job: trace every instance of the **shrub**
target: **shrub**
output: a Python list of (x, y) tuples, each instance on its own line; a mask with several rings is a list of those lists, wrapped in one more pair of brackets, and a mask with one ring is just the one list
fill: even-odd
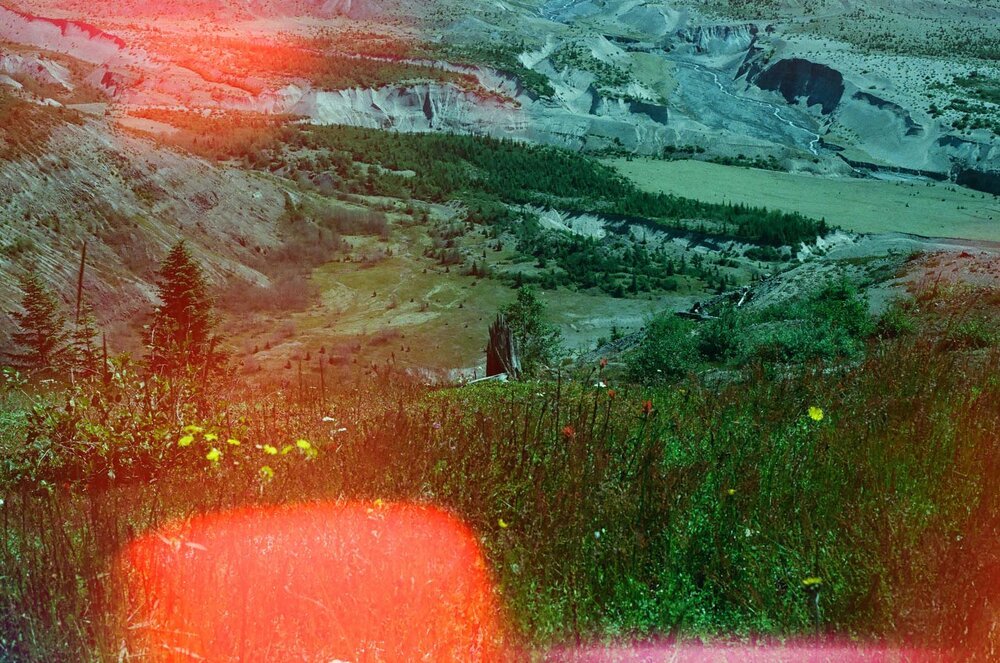
[(878, 335), (883, 338), (894, 338), (913, 334), (916, 328), (915, 322), (909, 311), (909, 305), (898, 300), (891, 303), (879, 319), (876, 328)]
[(997, 330), (996, 326), (982, 319), (973, 319), (960, 322), (952, 329), (948, 333), (946, 337), (946, 344), (955, 349), (978, 349), (989, 348), (1000, 344), (1000, 334)]
[(646, 384), (656, 383), (679, 378), (692, 369), (698, 361), (698, 338), (693, 324), (671, 314), (655, 317), (647, 326), (640, 346), (627, 354), (625, 360), (629, 379), (636, 382)]
[(721, 312), (720, 316), (701, 325), (698, 331), (698, 350), (701, 356), (710, 361), (719, 361), (730, 358), (736, 350), (745, 326), (744, 321), (738, 312), (729, 306)]
[(797, 300), (766, 309), (752, 316), (735, 352), (738, 363), (748, 363), (755, 360), (778, 362), (801, 362), (850, 358), (857, 358), (863, 352), (865, 340), (875, 332), (874, 321), (869, 313), (866, 297), (859, 293), (855, 286), (846, 281), (837, 281), (823, 286), (811, 294)]

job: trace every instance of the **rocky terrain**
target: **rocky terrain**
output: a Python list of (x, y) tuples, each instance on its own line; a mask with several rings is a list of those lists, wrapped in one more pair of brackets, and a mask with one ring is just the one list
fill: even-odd
[[(853, 169), (897, 169), (957, 180), (994, 192), (1000, 156), (995, 129), (946, 108), (949, 89), (971, 74), (990, 82), (1000, 73), (987, 50), (981, 59), (945, 51), (928, 56), (915, 44), (911, 54), (870, 53), (822, 28), (831, 16), (852, 16), (853, 7), (818, 6), (795, 17), (777, 9), (770, 18), (739, 21), (705, 12), (701, 3), (648, 4), (630, 0), (601, 3), (548, 0), (538, 6), (481, 3), (459, 18), (459, 8), (443, 2), (399, 8), (373, 3), (361, 10), (356, 3), (171, 3), (121, 12), (70, 3), (23, 3), (21, 10), (0, 9), (0, 38), (63, 53), (99, 65), (90, 81), (106, 91), (118, 112), (147, 105), (222, 108), (301, 115), (319, 123), (344, 123), (409, 131), (452, 130), (518, 137), (594, 151), (610, 149), (656, 156), (666, 146), (699, 146), (716, 155), (778, 156), (789, 167), (847, 174)], [(195, 65), (177, 44), (193, 26), (186, 18), (200, 11), (231, 19), (212, 24), (219, 52), (226, 52), (224, 37), (249, 31), (274, 44), (327, 27), (335, 33), (349, 26), (373, 26), (406, 44), (444, 43), (466, 47), (483, 42), (509, 45), (515, 35), (520, 47), (511, 51), (523, 68), (545, 78), (552, 93), (540, 96), (511, 73), (482, 57), (478, 63), (432, 59), (418, 47), (392, 58), (465, 75), (469, 82), (399, 80), (381, 87), (329, 89), (311, 81), (264, 71), (208, 71)], [(1000, 9), (981, 7), (974, 17), (988, 24), (1000, 20)], [(997, 104), (972, 98), (963, 107), (988, 114)], [(392, 28), (365, 18), (393, 16)], [(71, 19), (101, 20), (101, 27)], [(203, 53), (206, 63), (217, 53)], [(48, 12), (49, 20), (31, 12)]]

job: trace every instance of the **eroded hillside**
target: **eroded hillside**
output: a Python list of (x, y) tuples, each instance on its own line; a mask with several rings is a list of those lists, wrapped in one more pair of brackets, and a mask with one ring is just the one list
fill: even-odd
[[(17, 302), (16, 274), (42, 264), (50, 284), (69, 300), (80, 248), (87, 241), (92, 267), (87, 279), (105, 321), (136, 325), (152, 305), (152, 281), (158, 259), (177, 237), (190, 241), (228, 308), (261, 316), (230, 330), (247, 366), (280, 365), (312, 345), (337, 347), (343, 361), (381, 361), (412, 352), (402, 338), (437, 338), (459, 326), (461, 356), (411, 355), (412, 366), (475, 367), (489, 317), (519, 283), (538, 283), (562, 299), (552, 315), (581, 347), (641, 324), (656, 309), (679, 308), (806, 260), (820, 260), (836, 244), (856, 241), (847, 232), (830, 241), (822, 204), (800, 198), (826, 182), (860, 178), (898, 179), (913, 188), (936, 179), (993, 193), (997, 186), (996, 69), (986, 42), (981, 52), (946, 51), (947, 31), (996, 17), (992, 6), (924, 5), (908, 19), (890, 5), (761, 4), (753, 11), (738, 3), (545, 2), (516, 4), (271, 2), (79, 3), (52, 0), (0, 7), (0, 89), (3, 95), (3, 270), (0, 299), (7, 310)], [(938, 194), (931, 188), (916, 199), (861, 197), (861, 228), (985, 239), (998, 237), (994, 199), (965, 189), (943, 192), (935, 205), (956, 206), (954, 234), (920, 215), (910, 224), (908, 207)], [(757, 209), (734, 190), (738, 177), (680, 189), (663, 185), (661, 168), (648, 159), (715, 161), (722, 167), (789, 171), (804, 176), (767, 201), (782, 212)], [(941, 33), (879, 49), (864, 46), (864, 30), (913, 28), (947, 10)], [(454, 137), (402, 143), (392, 132), (420, 135), (467, 134), (519, 140), (519, 149)], [(634, 185), (595, 162), (570, 159), (572, 153), (615, 157)], [(552, 170), (589, 173), (572, 184), (541, 177)], [(533, 152), (530, 144), (553, 145), (568, 152)], [(405, 289), (394, 285), (399, 274), (410, 274)], [(386, 327), (400, 338), (379, 338)], [(860, 32), (843, 32), (852, 20)]]
[[(318, 3), (172, 3), (148, 6), (141, 16), (121, 15), (99, 3), (85, 8), (68, 3), (25, 3), (21, 13), (5, 12), (2, 31), (7, 37), (98, 61), (104, 71), (99, 79), (118, 107), (194, 107), (298, 114), (318, 123), (338, 123), (412, 131), (447, 130), (515, 137), (592, 151), (618, 151), (660, 156), (664, 148), (695, 147), (716, 158), (776, 158), (783, 168), (846, 174), (898, 169), (949, 179), (995, 193), (997, 160), (995, 36), (979, 27), (997, 24), (999, 10), (988, 5), (927, 3), (915, 12), (902, 12), (890, 5), (743, 3), (568, 3), (553, 0), (535, 5), (454, 4), (444, 0), (416, 5)], [(58, 29), (42, 15), (99, 20), (99, 24)], [(189, 17), (199, 12), (219, 20), (195, 27)], [(956, 48), (957, 35), (967, 35), (968, 48)]]

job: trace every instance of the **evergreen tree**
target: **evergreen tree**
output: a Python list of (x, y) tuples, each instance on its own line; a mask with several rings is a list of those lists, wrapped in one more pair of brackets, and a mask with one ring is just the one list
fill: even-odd
[(153, 320), (148, 330), (147, 346), (148, 350), (147, 363), (153, 372), (170, 374), (182, 369), (201, 366), (213, 360), (213, 340), (211, 334), (213, 323), (211, 308), (212, 303), (207, 291), (207, 285), (201, 269), (182, 240), (173, 246), (161, 265), (157, 282), (158, 294), (161, 304), (154, 312)]
[(501, 313), (506, 317), (518, 346), (524, 374), (530, 376), (538, 373), (544, 367), (553, 363), (560, 351), (562, 340), (561, 332), (554, 326), (543, 322), (545, 306), (538, 298), (535, 289), (525, 286), (518, 290), (517, 297), (515, 301), (501, 309)]
[(24, 294), (21, 303), (22, 310), (10, 313), (18, 326), (11, 338), (21, 351), (7, 354), (18, 368), (34, 373), (57, 370), (61, 368), (67, 357), (66, 343), (67, 337), (65, 329), (66, 322), (55, 296), (44, 285), (34, 272), (30, 272), (20, 278), (20, 284)]

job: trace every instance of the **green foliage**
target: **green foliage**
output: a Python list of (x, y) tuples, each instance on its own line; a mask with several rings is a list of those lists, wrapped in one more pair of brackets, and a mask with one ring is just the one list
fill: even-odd
[(980, 74), (974, 71), (967, 76), (963, 77), (959, 76), (954, 78), (953, 83), (958, 86), (964, 89), (978, 100), (995, 105), (1000, 105), (1000, 78)]
[(550, 58), (553, 65), (556, 69), (575, 69), (589, 72), (594, 75), (595, 79), (594, 83), (600, 93), (605, 95), (621, 97), (621, 90), (627, 86), (632, 80), (632, 76), (626, 68), (600, 60), (593, 55), (588, 47), (578, 44), (565, 44), (554, 52)]
[(981, 349), (995, 347), (1000, 345), (1000, 331), (996, 328), (996, 320), (990, 321), (978, 318), (959, 321), (946, 335), (946, 343), (953, 348), (962, 349)]
[(640, 383), (656, 383), (675, 380), (693, 369), (698, 359), (698, 341), (694, 325), (671, 314), (655, 317), (647, 326), (639, 347), (629, 352), (626, 358), (628, 376), (630, 380)]
[(17, 327), (11, 338), (20, 351), (8, 354), (15, 365), (32, 374), (53, 373), (64, 367), (69, 358), (66, 346), (67, 339), (66, 322), (56, 297), (42, 282), (34, 271), (27, 273), (20, 278), (20, 284), (23, 294), (20, 311), (11, 312)]
[(786, 172), (787, 170), (778, 160), (774, 155), (770, 155), (765, 158), (749, 158), (741, 154), (734, 157), (711, 157), (708, 161), (722, 165), (755, 168), (765, 170)]
[(207, 284), (200, 268), (182, 240), (173, 246), (160, 267), (157, 292), (160, 304), (156, 309), (149, 327), (147, 345), (147, 364), (154, 373), (171, 374), (194, 367), (199, 368), (218, 359), (215, 355), (214, 340), (211, 335), (213, 325), (211, 308), (212, 303), (207, 291)]
[(505, 315), (513, 333), (520, 355), (522, 370), (526, 376), (537, 376), (544, 369), (553, 365), (560, 356), (562, 339), (561, 333), (555, 326), (544, 322), (545, 307), (532, 288), (526, 286), (519, 289), (515, 301), (501, 308), (501, 313)]
[(105, 379), (98, 381), (79, 381), (60, 392), (34, 395), (8, 412), (17, 426), (18, 441), (6, 440), (0, 456), (0, 485), (23, 483), (54, 485), (74, 480), (102, 486), (114, 481), (126, 483), (146, 481), (166, 475), (206, 471), (228, 471), (238, 474), (243, 481), (270, 480), (276, 472), (290, 470), (298, 461), (315, 459), (319, 453), (302, 432), (302, 421), (289, 421), (263, 429), (247, 422), (248, 406), (262, 403), (231, 403), (231, 386), (224, 381), (204, 383), (199, 375), (167, 379), (156, 376), (144, 376), (140, 367), (124, 356), (111, 360)]
[(628, 376), (633, 381), (645, 383), (674, 380), (703, 364), (743, 367), (757, 362), (795, 364), (819, 360), (829, 361), (860, 358), (863, 354), (866, 342), (876, 332), (876, 324), (869, 312), (866, 298), (851, 283), (836, 280), (792, 301), (758, 310), (738, 310), (724, 306), (715, 318), (694, 324), (670, 314), (659, 316), (649, 325), (640, 344), (627, 355)]
[(363, 89), (376, 89), (389, 85), (404, 85), (415, 82), (428, 81), (456, 84), (471, 89), (477, 85), (476, 79), (470, 75), (466, 75), (431, 66), (395, 61), (364, 58), (334, 54), (326, 54), (321, 58), (316, 59), (304, 72), (317, 88), (327, 90), (335, 90), (356, 88)]
[(743, 321), (741, 330), (737, 335), (740, 344), (733, 351), (738, 363), (745, 364), (755, 360), (789, 363), (856, 358), (863, 353), (865, 341), (875, 330), (875, 324), (868, 311), (867, 299), (851, 284), (844, 280), (828, 284), (800, 299), (761, 311)]
[(451, 62), (487, 66), (516, 78), (528, 93), (535, 98), (549, 98), (555, 93), (548, 77), (524, 66), (517, 55), (525, 49), (523, 44), (516, 48), (511, 45), (500, 43), (483, 43), (472, 45), (460, 45), (443, 43), (438, 45), (425, 45), (431, 56), (447, 58)]
[[(395, 376), (346, 388), (332, 404), (294, 402), (270, 390), (237, 395), (212, 387), (199, 406), (196, 387), (179, 402), (135, 373), (119, 371), (111, 386), (70, 414), (62, 398), (41, 402), (30, 413), (32, 437), (20, 459), (35, 459), (36, 481), (4, 482), (0, 553), (9, 563), (1, 580), (0, 617), (5, 632), (19, 634), (0, 643), (0, 655), (17, 660), (71, 660), (118, 655), (121, 637), (105, 606), (117, 590), (106, 566), (132, 533), (158, 525), (165, 519), (230, 506), (327, 498), (431, 501), (457, 512), (481, 540), (515, 624), (532, 645), (617, 634), (744, 635), (796, 636), (819, 629), (847, 637), (890, 637), (945, 648), (988, 637), (991, 621), (967, 606), (986, 597), (997, 558), (992, 542), (1000, 492), (993, 478), (999, 470), (1000, 384), (996, 353), (975, 362), (943, 350), (938, 338), (886, 340), (864, 363), (835, 374), (793, 369), (780, 376), (753, 373), (745, 380), (710, 387), (695, 380), (651, 390), (592, 388), (592, 380), (488, 385), (432, 391)], [(320, 422), (332, 407), (345, 424)], [(296, 438), (312, 440), (318, 454), (307, 454)]]
[(765, 246), (763, 247), (752, 247), (744, 252), (744, 256), (749, 259), (768, 262), (777, 262), (788, 259), (787, 255), (780, 252), (772, 246)]
[[(487, 210), (508, 218), (499, 206), (529, 204), (575, 212), (599, 214), (613, 220), (636, 220), (657, 226), (734, 238), (772, 247), (812, 242), (829, 231), (825, 222), (790, 213), (743, 205), (712, 204), (667, 194), (642, 191), (610, 167), (593, 158), (564, 149), (488, 137), (434, 133), (407, 134), (347, 126), (290, 126), (277, 119), (236, 114), (207, 118), (196, 114), (149, 110), (141, 114), (160, 121), (172, 122), (186, 130), (173, 140), (200, 153), (220, 158), (235, 158), (269, 170), (295, 173), (298, 178), (334, 177), (339, 191), (364, 195), (378, 195), (435, 202), (473, 198), (481, 203), (492, 199), (493, 205), (480, 205), (480, 211)], [(496, 217), (479, 217), (484, 222), (492, 222)]]
[(914, 334), (916, 328), (916, 323), (909, 311), (910, 307), (908, 303), (901, 300), (897, 300), (892, 302), (878, 320), (876, 330), (880, 337), (892, 338)]
[(365, 192), (407, 196), (435, 202), (451, 199), (466, 191), (475, 191), (508, 203), (552, 206), (570, 211), (598, 213), (613, 218), (645, 219), (662, 223), (675, 220), (675, 227), (687, 227), (690, 220), (714, 222), (697, 227), (707, 233), (736, 237), (763, 244), (777, 246), (811, 241), (828, 231), (826, 224), (802, 216), (741, 205), (710, 204), (666, 194), (644, 192), (610, 168), (589, 157), (561, 149), (490, 138), (444, 134), (389, 134), (375, 130), (346, 127), (314, 127), (304, 139), (309, 149), (324, 149), (349, 156), (349, 162), (374, 163), (389, 171), (414, 171), (417, 177), (407, 177), (385, 172), (366, 175)]
[(666, 292), (678, 289), (675, 276), (686, 275), (707, 281), (722, 278), (718, 271), (701, 262), (689, 262), (672, 258), (661, 244), (650, 249), (638, 239), (613, 236), (601, 239), (567, 233), (559, 230), (543, 227), (535, 215), (523, 213), (513, 218), (497, 223), (497, 229), (515, 236), (517, 253), (537, 259), (538, 268), (548, 268), (544, 272), (534, 275), (525, 275), (518, 272), (514, 279), (524, 283), (532, 283), (548, 289), (564, 286), (586, 289), (595, 288), (613, 296), (619, 297), (640, 292)]
[(738, 347), (741, 335), (745, 330), (745, 324), (740, 316), (740, 312), (730, 306), (726, 306), (716, 318), (703, 323), (699, 326), (697, 335), (698, 351), (703, 359), (713, 362), (721, 362), (731, 358)]

